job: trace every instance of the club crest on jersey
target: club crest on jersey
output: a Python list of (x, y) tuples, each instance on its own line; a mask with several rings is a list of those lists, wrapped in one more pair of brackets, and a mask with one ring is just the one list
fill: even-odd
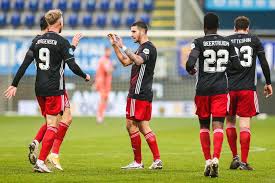
[(194, 49), (195, 48), (195, 44), (193, 42), (191, 45), (191, 49)]
[(69, 53), (70, 55), (74, 55), (74, 52), (72, 48), (69, 48)]
[(144, 53), (148, 55), (150, 51), (148, 51), (150, 50), (146, 48), (143, 50), (143, 54)]

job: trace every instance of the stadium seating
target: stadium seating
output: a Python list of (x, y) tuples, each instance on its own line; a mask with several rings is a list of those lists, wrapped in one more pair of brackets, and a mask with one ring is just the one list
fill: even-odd
[(84, 27), (88, 28), (92, 26), (93, 22), (93, 20), (91, 15), (87, 14), (88, 15), (84, 15), (83, 18), (83, 22), (82, 22)]
[(125, 23), (126, 27), (130, 27), (136, 20), (135, 21), (135, 16), (133, 14), (129, 14), (126, 18), (126, 19)]
[(15, 28), (19, 26), (25, 27), (27, 29), (38, 29), (39, 23), (38, 18), (48, 10), (56, 8), (61, 9), (63, 12), (65, 22), (70, 28), (83, 29), (92, 27), (101, 29), (106, 28), (126, 29), (135, 21), (140, 19), (149, 24), (151, 23), (153, 11), (155, 10), (155, 5), (154, 7), (155, 0), (0, 0), (0, 26), (4, 28), (9, 26)]
[(14, 13), (11, 17), (11, 24), (13, 27), (17, 27), (21, 25), (21, 19), (20, 14), (16, 13)]
[(44, 11), (49, 11), (47, 10), (53, 9), (53, 4), (52, 0), (44, 0), (44, 6), (43, 4)]
[(6, 25), (7, 21), (6, 15), (2, 13), (0, 15), (0, 27), (2, 27)]
[(10, 1), (8, 0), (2, 0), (1, 5), (1, 9), (4, 11), (8, 11), (10, 8)]
[(77, 14), (72, 14), (69, 16), (68, 23), (70, 27), (76, 27), (78, 24), (78, 18)]
[(115, 5), (115, 10), (118, 12), (122, 12), (124, 8), (124, 4), (123, 0), (116, 0), (115, 3), (114, 7)]
[(81, 1), (79, 0), (73, 0), (71, 5), (71, 9), (76, 12), (80, 11), (81, 7)]
[(23, 11), (24, 9), (24, 4), (25, 6), (24, 1), (25, 0), (16, 0), (15, 3), (15, 7), (14, 5), (15, 10), (19, 11)]
[(140, 20), (144, 21), (147, 25), (148, 24), (150, 23), (150, 18), (147, 14), (143, 14), (142, 16), (141, 14)]
[(146, 12), (151, 12), (154, 8), (154, 1), (152, 0), (145, 0), (144, 3), (143, 7)]
[(128, 7), (130, 11), (135, 12), (138, 10), (138, 1), (136, 0), (130, 0)]
[(86, 6), (87, 11), (90, 12), (94, 12), (96, 8), (96, 1), (94, 0), (88, 0)]
[(116, 14), (112, 16), (112, 21), (111, 19), (112, 25), (114, 28), (118, 28), (121, 24), (121, 16), (120, 18), (119, 14)]
[(65, 0), (59, 0), (58, 4), (58, 8), (64, 12), (67, 10), (67, 1)]
[(110, 3), (109, 0), (101, 0), (100, 5), (100, 7), (101, 11), (106, 12), (109, 10)]
[(30, 0), (29, 3), (29, 10), (33, 12), (39, 11), (38, 10), (39, 4), (38, 0)]
[(27, 16), (26, 14), (25, 21), (25, 25), (28, 27), (33, 27), (35, 24), (35, 16), (32, 14), (28, 14)]
[(97, 26), (101, 28), (104, 28), (106, 25), (107, 17), (103, 14), (101, 14), (97, 16)]

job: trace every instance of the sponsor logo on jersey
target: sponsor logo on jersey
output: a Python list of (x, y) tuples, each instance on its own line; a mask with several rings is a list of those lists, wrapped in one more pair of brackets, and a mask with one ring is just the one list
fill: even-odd
[(69, 48), (69, 53), (70, 55), (74, 55), (74, 52), (72, 48)]

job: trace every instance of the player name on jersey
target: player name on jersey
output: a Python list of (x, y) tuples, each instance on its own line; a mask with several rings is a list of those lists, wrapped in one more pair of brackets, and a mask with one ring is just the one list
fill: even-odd
[(241, 39), (231, 39), (231, 42), (234, 44), (239, 44), (246, 43), (250, 43), (251, 42), (251, 38), (243, 38)]
[(228, 41), (224, 41), (218, 40), (216, 41), (203, 41), (203, 46), (229, 46), (229, 42)]
[(36, 44), (46, 44), (57, 45), (57, 40), (49, 39), (39, 39)]

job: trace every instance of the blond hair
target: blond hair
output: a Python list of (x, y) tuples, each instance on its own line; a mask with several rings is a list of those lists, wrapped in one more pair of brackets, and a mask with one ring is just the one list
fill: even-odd
[(62, 11), (59, 9), (52, 9), (54, 10), (49, 10), (45, 15), (46, 22), (50, 25), (52, 25), (56, 23), (62, 16)]

